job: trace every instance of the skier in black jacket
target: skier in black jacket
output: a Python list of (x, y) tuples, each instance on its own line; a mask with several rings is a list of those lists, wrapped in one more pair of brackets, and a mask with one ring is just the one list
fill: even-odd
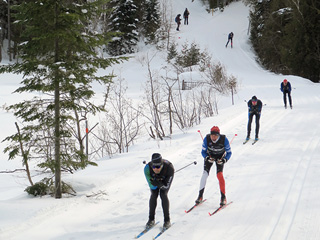
[(178, 14), (175, 19), (175, 21), (177, 24), (177, 26), (176, 30), (179, 31), (179, 28), (181, 24), (181, 14)]
[(246, 140), (248, 140), (250, 139), (251, 127), (253, 116), (257, 117), (256, 118), (256, 122), (255, 137), (256, 142), (259, 138), (259, 132), (260, 124), (259, 124), (262, 108), (262, 104), (261, 100), (258, 100), (256, 96), (253, 96), (251, 100), (248, 101), (248, 119), (247, 132), (247, 136)]
[(183, 14), (184, 20), (184, 25), (188, 25), (188, 18), (190, 13), (189, 12), (187, 8), (186, 8)]
[(157, 204), (157, 199), (160, 194), (164, 216), (164, 221), (163, 228), (169, 228), (171, 225), (170, 221), (169, 208), (169, 200), (167, 195), (171, 185), (174, 175), (174, 168), (171, 162), (162, 158), (161, 154), (157, 153), (154, 153), (151, 158), (151, 161), (145, 166), (144, 171), (145, 176), (150, 188), (151, 194), (149, 202), (149, 219), (146, 225), (147, 229), (151, 227), (155, 224), (155, 212)]

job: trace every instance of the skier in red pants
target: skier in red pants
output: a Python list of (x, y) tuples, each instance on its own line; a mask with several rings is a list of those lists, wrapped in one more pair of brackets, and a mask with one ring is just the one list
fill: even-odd
[(217, 171), (217, 176), (219, 183), (221, 198), (220, 205), (223, 206), (227, 203), (226, 196), (225, 185), (225, 181), (223, 175), (223, 171), (224, 165), (230, 158), (232, 154), (230, 145), (229, 141), (225, 135), (220, 134), (220, 128), (214, 125), (211, 129), (210, 134), (207, 134), (203, 141), (201, 154), (204, 158), (204, 169), (200, 184), (199, 196), (195, 202), (198, 204), (203, 201), (203, 195), (207, 179), (209, 175), (210, 170), (214, 162), (216, 163)]

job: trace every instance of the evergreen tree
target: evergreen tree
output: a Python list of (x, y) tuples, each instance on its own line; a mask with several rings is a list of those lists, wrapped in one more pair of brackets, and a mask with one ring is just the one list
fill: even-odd
[(143, 20), (143, 29), (144, 29), (143, 33), (146, 38), (146, 43), (152, 43), (156, 42), (156, 33), (158, 29), (159, 29), (161, 24), (160, 22), (159, 5), (158, 0), (147, 0), (145, 4), (145, 10)]
[(286, 36), (284, 49), (288, 49), (283, 56), (284, 61), (291, 70), (290, 74), (293, 74), (308, 78), (315, 82), (320, 82), (320, 1), (312, 0), (306, 0), (304, 1), (300, 1), (298, 5), (294, 4), (291, 0), (292, 15), (293, 17), (286, 27)]
[[(96, 76), (97, 69), (107, 67), (117, 62), (117, 59), (105, 59), (101, 57), (97, 49), (108, 40), (108, 36), (90, 30), (90, 19), (101, 12), (106, 0), (98, 0), (90, 3), (84, 0), (75, 1), (69, 0), (37, 0), (35, 1), (25, 1), (18, 5), (14, 6), (16, 23), (22, 30), (21, 36), (22, 42), (19, 46), (20, 60), (16, 63), (0, 67), (0, 73), (7, 72), (24, 75), (21, 85), (15, 92), (20, 93), (28, 92), (37, 93), (34, 98), (12, 105), (8, 109), (14, 111), (14, 115), (22, 120), (24, 126), (21, 130), (24, 144), (30, 144), (30, 138), (35, 142), (39, 139), (49, 142), (45, 147), (35, 143), (38, 153), (48, 152), (46, 147), (53, 146), (53, 153), (50, 152), (39, 166), (53, 171), (55, 175), (55, 198), (61, 198), (61, 171), (65, 169), (74, 169), (83, 168), (90, 163), (83, 152), (83, 148), (77, 147), (70, 128), (77, 128), (76, 116), (80, 111), (94, 114), (103, 108), (90, 103), (94, 93), (91, 87), (93, 80), (105, 85), (111, 80), (111, 76)], [(18, 148), (11, 144), (6, 150), (10, 152), (10, 157), (13, 158), (19, 154)], [(5, 139), (14, 143), (17, 142), (17, 136), (13, 135)]]
[(138, 32), (139, 40), (143, 38), (144, 30), (144, 26), (143, 22), (145, 10), (146, 2), (148, 0), (133, 0), (134, 5), (135, 3), (136, 9), (136, 17), (137, 21), (136, 28)]
[(128, 53), (133, 53), (136, 45), (138, 41), (137, 22), (136, 13), (137, 10), (135, 5), (132, 0), (111, 0), (111, 6), (113, 7), (113, 11), (111, 14), (109, 21), (109, 29), (110, 31), (118, 33), (107, 46), (107, 50), (112, 56), (116, 56)]
[(264, 53), (265, 46), (263, 40), (264, 42), (264, 33), (266, 22), (270, 14), (270, 6), (269, 8), (270, 1), (256, 1), (253, 5), (253, 9), (250, 13), (251, 28), (251, 32), (250, 39), (254, 48), (254, 49), (259, 57), (259, 61), (263, 63), (264, 59), (263, 55)]
[(295, 1), (297, 0), (273, 0), (251, 1), (254, 10), (250, 13), (251, 21), (251, 41), (262, 65), (271, 70), (278, 73), (299, 75), (310, 79), (316, 82), (320, 81), (320, 19), (319, 14), (320, 2), (315, 0)]

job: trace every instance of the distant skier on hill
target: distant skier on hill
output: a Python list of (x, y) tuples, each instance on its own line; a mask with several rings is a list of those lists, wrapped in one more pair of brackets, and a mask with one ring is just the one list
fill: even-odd
[(226, 49), (230, 40), (231, 42), (231, 48), (233, 48), (233, 37), (234, 35), (232, 31), (230, 34), (229, 32), (228, 39), (228, 40), (226, 44)]
[(188, 25), (188, 18), (190, 13), (189, 12), (187, 8), (186, 8), (183, 14), (184, 20), (184, 25)]
[(181, 22), (181, 17), (180, 19), (181, 15), (182, 14), (178, 14), (175, 19), (176, 24), (177, 22), (177, 26), (176, 30), (179, 31), (179, 29)]
[(217, 176), (219, 183), (221, 198), (220, 205), (222, 206), (226, 205), (227, 199), (226, 201), (225, 181), (223, 175), (223, 171), (224, 165), (230, 158), (232, 153), (229, 141), (225, 135), (220, 134), (220, 130), (218, 126), (213, 126), (210, 131), (210, 134), (207, 134), (203, 141), (201, 153), (204, 159), (204, 169), (202, 177), (201, 176), (199, 195), (195, 202), (198, 204), (203, 201), (203, 195), (207, 179), (209, 175), (210, 170), (214, 162), (216, 164), (217, 172)]
[(160, 198), (161, 198), (164, 217), (164, 221), (163, 228), (169, 228), (171, 225), (170, 221), (169, 208), (169, 200), (167, 195), (171, 185), (174, 175), (174, 168), (171, 162), (162, 158), (161, 154), (157, 153), (153, 153), (151, 159), (151, 161), (146, 165), (144, 169), (144, 173), (150, 188), (151, 194), (149, 202), (149, 219), (146, 225), (146, 228), (151, 228), (155, 223), (155, 212), (157, 204), (157, 199), (160, 193)]
[(262, 108), (262, 104), (261, 100), (258, 100), (256, 96), (253, 96), (251, 100), (248, 101), (248, 119), (247, 132), (247, 136), (246, 140), (248, 140), (250, 139), (251, 127), (253, 116), (256, 116), (256, 122), (255, 137), (256, 142), (259, 138), (259, 129), (260, 125), (259, 122), (261, 114)]
[(291, 110), (292, 108), (291, 90), (291, 85), (289, 81), (286, 80), (288, 79), (284, 79), (282, 83), (281, 84), (281, 88), (280, 88), (283, 93), (283, 95), (284, 107), (287, 108), (287, 102), (286, 95), (288, 95), (288, 97)]

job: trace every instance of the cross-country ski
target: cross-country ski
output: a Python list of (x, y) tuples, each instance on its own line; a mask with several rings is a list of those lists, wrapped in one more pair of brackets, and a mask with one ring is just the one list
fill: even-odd
[(164, 228), (162, 228), (160, 232), (153, 238), (153, 240), (158, 238), (166, 231), (170, 228), (173, 227), (171, 226), (175, 224), (173, 222), (170, 227)]
[(150, 230), (156, 226), (159, 222), (160, 221), (156, 222), (153, 226), (149, 227), (145, 227), (145, 229), (136, 236), (135, 239), (137, 239), (144, 235), (145, 234)]
[(219, 207), (214, 211), (211, 213), (209, 211), (209, 216), (211, 216), (215, 214), (228, 206), (234, 202), (232, 201), (230, 202), (225, 205)]
[(185, 210), (185, 213), (188, 213), (198, 206), (200, 205), (208, 199), (205, 199), (203, 200), (199, 203), (194, 204), (189, 210)]

